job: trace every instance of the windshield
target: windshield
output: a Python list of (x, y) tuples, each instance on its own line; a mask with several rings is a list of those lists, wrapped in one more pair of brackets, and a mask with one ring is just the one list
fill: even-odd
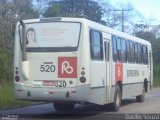
[[(63, 48), (77, 48), (80, 34), (80, 30), (81, 26), (80, 23), (73, 22), (75, 23), (69, 22), (54, 22), (50, 23), (34, 23), (26, 24), (26, 47), (28, 52), (41, 51), (50, 51), (55, 50), (56, 47), (58, 49)], [(21, 27), (20, 28), (21, 30)]]

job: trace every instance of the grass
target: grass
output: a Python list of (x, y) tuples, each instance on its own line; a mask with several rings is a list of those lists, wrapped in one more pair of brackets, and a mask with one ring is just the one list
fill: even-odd
[(16, 99), (14, 95), (14, 89), (13, 84), (9, 84), (9, 85), (4, 84), (0, 86), (0, 110), (10, 108), (20, 107), (25, 106), (31, 104), (33, 103), (29, 101), (16, 100)]
[(160, 78), (155, 78), (153, 82), (153, 87), (160, 87)]

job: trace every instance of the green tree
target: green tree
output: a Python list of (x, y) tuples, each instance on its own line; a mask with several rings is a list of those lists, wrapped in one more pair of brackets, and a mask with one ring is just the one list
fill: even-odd
[(140, 38), (147, 40), (151, 42), (155, 40), (156, 40), (156, 36), (152, 33), (148, 31), (138, 31), (140, 32), (136, 32), (135, 35)]
[(14, 37), (15, 26), (18, 20), (25, 19), (34, 18), (38, 16), (38, 12), (33, 8), (32, 0), (0, 0), (0, 34), (1, 32), (0, 41), (0, 50), (7, 51), (13, 51), (13, 47)]
[(5, 81), (12, 80), (13, 76), (12, 67), (13, 69), (13, 52), (14, 36), (15, 26), (18, 20), (23, 19), (25, 19), (34, 18), (38, 16), (38, 11), (35, 10), (33, 5), (32, 0), (0, 0), (0, 82)]
[(53, 1), (53, 0), (48, 3), (48, 7), (47, 9), (43, 15), (46, 17), (80, 17), (89, 19), (93, 21), (105, 24), (106, 23), (102, 20), (103, 12), (104, 12), (101, 6), (96, 2), (92, 0), (67, 0)]
[(136, 15), (136, 17), (138, 16), (139, 18), (139, 14), (138, 12), (134, 10), (134, 8), (131, 3), (125, 3), (125, 4), (122, 2), (115, 4), (117, 5), (113, 5), (109, 2), (111, 1), (104, 0), (100, 1), (102, 2), (98, 1), (102, 7), (104, 11), (103, 20), (105, 20), (107, 26), (121, 30), (122, 30), (122, 25), (123, 27), (124, 32), (128, 32), (128, 29), (132, 29), (134, 21), (133, 21)]

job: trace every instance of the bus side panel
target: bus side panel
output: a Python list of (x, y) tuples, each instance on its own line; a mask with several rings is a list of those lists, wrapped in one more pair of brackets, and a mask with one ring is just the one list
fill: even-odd
[[(16, 74), (17, 76), (16, 71), (20, 74), (18, 74), (20, 78), (23, 78), (22, 74), (23, 76), (22, 71), (23, 71), (22, 68), (22, 57), (21, 46), (21, 42), (20, 41), (18, 28), (19, 24), (17, 23), (15, 34), (15, 38), (14, 53), (14, 83), (18, 83), (15, 81)], [(24, 80), (25, 79), (20, 79), (19, 84), (21, 84)]]
[(134, 84), (131, 83), (129, 84), (124, 84), (123, 87), (122, 99), (124, 99), (137, 96), (142, 94), (143, 84), (144, 83), (132, 83)]
[[(79, 62), (78, 75), (77, 86), (80, 86), (85, 84), (86, 85), (90, 85), (90, 58), (89, 43), (89, 39), (88, 26), (86, 22), (84, 22), (86, 21), (82, 22), (82, 27), (80, 40), (78, 49), (77, 54), (79, 54)], [(82, 77), (85, 77), (86, 79), (86, 81), (84, 83), (80, 81), (81, 76)], [(83, 76), (82, 72), (86, 73)]]
[(96, 104), (102, 105), (106, 104), (106, 94), (105, 89), (107, 88), (104, 87), (102, 88), (91, 88), (90, 93), (89, 103), (90, 102)]
[(123, 97), (127, 97), (126, 95), (128, 95), (128, 97), (134, 96), (137, 96), (143, 94), (143, 90), (144, 82), (149, 80), (149, 65), (137, 64), (126, 64), (125, 71), (124, 69), (125, 75), (125, 76), (123, 88)]

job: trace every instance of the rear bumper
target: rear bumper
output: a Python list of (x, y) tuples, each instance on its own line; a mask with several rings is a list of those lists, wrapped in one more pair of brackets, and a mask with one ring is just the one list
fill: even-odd
[(43, 87), (32, 87), (24, 86), (17, 84), (15, 84), (15, 88), (14, 90), (16, 98), (16, 99), (31, 100), (48, 101), (78, 101), (76, 102), (81, 101), (88, 102), (89, 98), (89, 90), (90, 86), (88, 85), (79, 86), (72, 88), (59, 88)]

